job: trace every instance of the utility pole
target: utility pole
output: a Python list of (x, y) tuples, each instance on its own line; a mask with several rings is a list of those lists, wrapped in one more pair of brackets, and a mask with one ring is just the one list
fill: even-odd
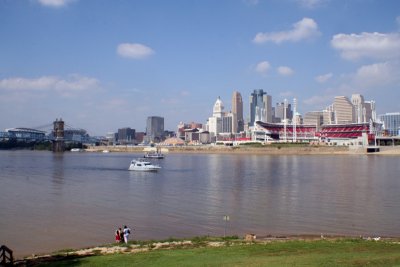
[(224, 237), (226, 237), (227, 222), (230, 220), (229, 215), (224, 215), (223, 219), (225, 222), (224, 233)]

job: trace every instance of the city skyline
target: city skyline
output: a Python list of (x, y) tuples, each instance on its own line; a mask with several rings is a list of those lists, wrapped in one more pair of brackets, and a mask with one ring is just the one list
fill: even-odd
[(61, 117), (74, 126), (88, 129), (91, 135), (102, 135), (122, 127), (131, 127), (140, 131), (145, 129), (147, 116), (161, 116), (165, 118), (165, 129), (175, 130), (180, 121), (205, 123), (218, 95), (228, 104), (234, 90), (240, 92), (243, 99), (244, 120), (249, 118), (249, 96), (254, 89), (262, 89), (272, 96), (272, 104), (281, 103), (286, 98), (290, 102), (296, 97), (298, 110), (303, 115), (309, 111), (321, 110), (331, 104), (335, 96), (351, 96), (354, 92), (376, 101), (377, 113), (399, 112), (400, 105), (400, 1), (353, 1), (305, 0), (266, 1), (258, 0), (218, 1), (119, 1), (115, 2), (84, 0), (19, 0), (0, 2), (0, 32), (3, 36), (0, 48), (0, 129), (22, 126), (33, 127), (52, 122), (54, 118)]

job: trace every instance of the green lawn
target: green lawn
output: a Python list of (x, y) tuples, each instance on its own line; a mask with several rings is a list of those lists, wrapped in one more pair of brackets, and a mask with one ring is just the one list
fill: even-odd
[(330, 241), (323, 240), (319, 241), (288, 241), (282, 242), (276, 241), (266, 244), (238, 244), (215, 248), (209, 247), (189, 248), (157, 250), (132, 254), (119, 254), (100, 256), (92, 256), (47, 263), (40, 266), (155, 266), (400, 266), (400, 244), (360, 240), (348, 240)]

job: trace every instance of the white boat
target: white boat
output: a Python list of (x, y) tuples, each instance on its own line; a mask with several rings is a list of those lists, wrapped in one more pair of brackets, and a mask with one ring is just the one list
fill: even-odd
[(74, 152), (83, 152), (84, 150), (85, 149), (77, 148), (73, 148), (69, 151)]
[(161, 167), (157, 165), (154, 165), (150, 162), (138, 159), (135, 159), (131, 161), (129, 168), (129, 170), (140, 171), (157, 171), (162, 168)]
[(159, 159), (163, 159), (164, 158), (164, 154), (156, 152), (149, 152), (145, 154), (144, 157), (145, 158)]
[(107, 150), (103, 150), (102, 153), (109, 153), (111, 151)]

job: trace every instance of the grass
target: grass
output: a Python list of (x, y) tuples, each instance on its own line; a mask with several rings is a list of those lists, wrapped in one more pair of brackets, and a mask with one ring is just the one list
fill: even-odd
[[(118, 254), (69, 258), (53, 262), (43, 263), (39, 266), (163, 266), (368, 266), (400, 266), (400, 244), (381, 241), (377, 242), (363, 240), (345, 239), (333, 241), (324, 240), (312, 241), (274, 241), (270, 243), (261, 243), (245, 244), (240, 241), (235, 243), (235, 239), (225, 240), (226, 245), (221, 247), (209, 247), (195, 246), (191, 248), (171, 249), (161, 249), (132, 254)], [(208, 240), (199, 236), (197, 239), (200, 245)]]

